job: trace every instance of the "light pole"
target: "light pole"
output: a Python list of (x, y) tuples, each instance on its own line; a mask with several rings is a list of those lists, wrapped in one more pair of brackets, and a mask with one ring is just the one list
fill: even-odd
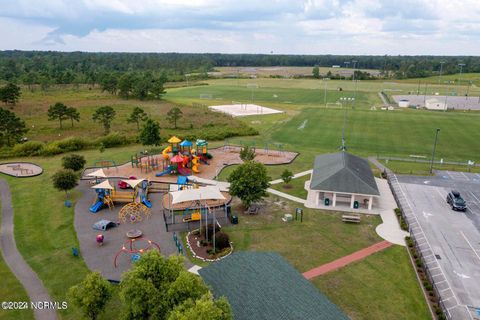
[(431, 163), (430, 168), (430, 174), (434, 173), (433, 172), (434, 157), (435, 157), (436, 148), (438, 136), (438, 134), (440, 131), (440, 129), (438, 127), (436, 130), (434, 143), (433, 147)]
[(440, 85), (442, 73), (443, 71), (443, 65), (445, 62), (446, 61), (441, 61), (440, 64), (440, 71), (438, 80), (438, 84)]
[(463, 66), (465, 66), (465, 64), (463, 63), (459, 63), (458, 65), (460, 68), (460, 73), (458, 81), (458, 84), (460, 84), (460, 79), (462, 74)]
[(357, 61), (358, 60), (352, 60), (353, 66), (353, 70), (352, 81), (356, 80), (355, 79), (355, 68)]
[(325, 78), (321, 79), (324, 81), (324, 100), (325, 108), (327, 108), (327, 81), (331, 79), (329, 78)]
[(353, 102), (352, 109), (355, 109), (355, 104), (356, 100), (357, 90), (358, 80), (355, 80), (355, 89), (354, 93)]

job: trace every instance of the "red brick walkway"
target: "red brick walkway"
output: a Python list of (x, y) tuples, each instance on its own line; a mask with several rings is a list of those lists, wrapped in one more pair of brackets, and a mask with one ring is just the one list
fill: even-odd
[(382, 241), (371, 246), (360, 250), (355, 252), (351, 254), (338, 259), (315, 268), (305, 272), (303, 275), (306, 279), (311, 279), (331, 271), (338, 269), (347, 265), (351, 263), (362, 259), (372, 254), (383, 250), (391, 246), (393, 244), (387, 241)]

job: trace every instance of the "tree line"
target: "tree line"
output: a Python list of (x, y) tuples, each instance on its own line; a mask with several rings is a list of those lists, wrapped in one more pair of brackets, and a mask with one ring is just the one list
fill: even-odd
[[(89, 84), (94, 86), (99, 84), (108, 82), (112, 75), (120, 82), (120, 76), (124, 74), (130, 74), (138, 79), (151, 76), (154, 82), (163, 81), (184, 81), (187, 75), (194, 73), (206, 76), (208, 71), (213, 71), (215, 67), (227, 66), (231, 67), (244, 66), (312, 66), (329, 67), (336, 65), (343, 67), (354, 67), (358, 69), (378, 69), (384, 77), (402, 78), (423, 77), (435, 75), (442, 69), (443, 74), (451, 74), (459, 72), (459, 64), (463, 65), (463, 72), (480, 72), (480, 57), (470, 56), (392, 56), (382, 55), (372, 56), (334, 55), (225, 54), (151, 53), (97, 53), (75, 52), (31, 51), (0, 51), (0, 80), (19, 83), (32, 87), (39, 84), (44, 90), (54, 84)], [(123, 92), (141, 90), (141, 84), (137, 87)], [(155, 95), (154, 89), (151, 95)]]

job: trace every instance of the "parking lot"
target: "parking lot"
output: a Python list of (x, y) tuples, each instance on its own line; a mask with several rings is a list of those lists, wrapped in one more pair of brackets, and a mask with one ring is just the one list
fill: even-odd
[[(480, 174), (444, 171), (437, 171), (435, 177), (398, 176), (398, 181), (409, 207), (412, 209), (416, 222), (412, 230), (422, 252), (428, 252), (424, 256), (444, 304), (454, 319), (480, 319), (480, 258)], [(459, 191), (467, 203), (467, 212), (454, 212), (446, 202), (447, 193), (453, 189)]]

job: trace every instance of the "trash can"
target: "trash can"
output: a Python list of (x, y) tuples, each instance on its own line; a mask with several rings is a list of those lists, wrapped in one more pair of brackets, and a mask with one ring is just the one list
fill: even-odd
[(357, 209), (359, 208), (359, 202), (358, 201), (354, 201), (354, 208)]
[(325, 198), (324, 202), (325, 206), (329, 206), (330, 202), (329, 198)]
[(231, 218), (231, 223), (234, 224), (238, 224), (238, 217), (236, 215), (232, 215)]

